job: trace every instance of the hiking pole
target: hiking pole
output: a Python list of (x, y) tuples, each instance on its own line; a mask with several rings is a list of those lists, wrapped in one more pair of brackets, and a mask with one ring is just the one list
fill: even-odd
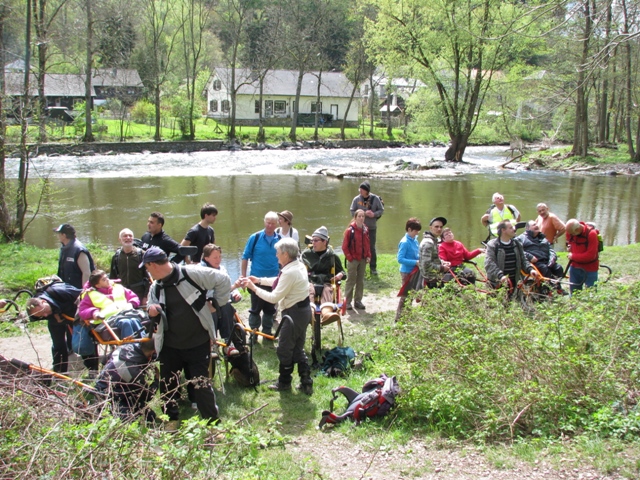
[(105, 396), (105, 394), (86, 384), (66, 375), (49, 370), (14, 358), (10, 360), (11, 364), (23, 370), (46, 374), (63, 380), (68, 381), (97, 396)]

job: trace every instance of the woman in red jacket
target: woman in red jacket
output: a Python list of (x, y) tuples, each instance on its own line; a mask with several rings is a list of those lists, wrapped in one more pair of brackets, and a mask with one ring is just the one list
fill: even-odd
[[(438, 254), (441, 260), (450, 262), (450, 270), (464, 283), (475, 283), (476, 279), (474, 272), (470, 269), (462, 266), (463, 262), (470, 260), (482, 253), (484, 253), (484, 249), (476, 249), (471, 252), (468, 251), (461, 242), (454, 240), (454, 234), (450, 228), (445, 228), (442, 233), (442, 237), (443, 241), (439, 244), (439, 249)], [(449, 271), (443, 276), (443, 281), (448, 282), (454, 277)]]
[[(347, 261), (347, 277), (345, 297), (347, 304), (347, 309), (365, 309), (365, 305), (362, 302), (366, 264), (370, 262), (371, 258), (370, 242), (368, 228), (364, 225), (365, 215), (364, 210), (358, 209), (354, 214), (354, 219), (345, 231), (343, 240), (342, 249)], [(352, 307), (351, 300), (355, 300)]]
[(598, 279), (599, 259), (599, 243), (598, 232), (595, 227), (575, 219), (570, 219), (566, 224), (566, 235), (567, 249), (570, 253), (566, 256), (570, 261), (569, 277), (570, 283), (570, 293), (576, 290), (582, 290), (583, 286), (592, 287), (596, 284)]

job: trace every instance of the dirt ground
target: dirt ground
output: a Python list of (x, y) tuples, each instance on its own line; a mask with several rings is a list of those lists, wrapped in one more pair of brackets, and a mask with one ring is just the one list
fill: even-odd
[[(547, 479), (604, 480), (625, 478), (620, 476), (608, 476), (598, 473), (593, 467), (583, 464), (577, 466), (568, 458), (564, 465), (553, 465), (542, 459), (533, 464), (517, 461), (512, 457), (490, 461), (485, 454), (471, 446), (438, 445), (418, 437), (406, 445), (381, 445), (379, 439), (373, 438), (355, 444), (338, 431), (329, 428), (292, 438), (286, 447), (294, 458), (306, 459), (306, 468), (299, 478), (338, 479), (342, 480), (431, 479), (461, 480), (482, 479), (516, 480), (525, 479)], [(24, 336), (9, 338), (0, 338), (0, 354), (9, 359), (15, 358), (47, 368), (51, 367), (50, 339), (48, 334), (29, 334), (26, 330)], [(397, 304), (393, 295), (375, 297), (369, 294), (362, 300), (367, 307), (365, 311), (348, 311), (343, 321), (347, 330), (351, 324), (367, 322), (373, 314), (388, 310)], [(72, 354), (70, 369), (72, 374), (79, 374), (82, 370), (82, 362), (78, 356)]]

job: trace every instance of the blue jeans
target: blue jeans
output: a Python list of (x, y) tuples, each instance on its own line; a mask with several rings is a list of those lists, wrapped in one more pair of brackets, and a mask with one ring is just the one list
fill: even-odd
[(583, 269), (572, 266), (571, 265), (569, 274), (570, 286), (570, 293), (576, 290), (582, 290), (584, 285), (588, 288), (593, 286), (597, 283), (598, 277), (598, 271), (592, 272), (588, 272)]

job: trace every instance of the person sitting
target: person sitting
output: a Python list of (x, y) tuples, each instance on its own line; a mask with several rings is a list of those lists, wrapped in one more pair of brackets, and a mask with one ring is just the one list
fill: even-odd
[(492, 195), (492, 201), (493, 203), (482, 217), (481, 221), (484, 226), (489, 228), (489, 237), (494, 236), (498, 236), (497, 230), (497, 226), (501, 221), (508, 220), (520, 221), (520, 213), (514, 205), (505, 204), (503, 195), (497, 192)]
[(155, 356), (154, 340), (150, 337), (147, 341), (123, 345), (117, 348), (111, 355), (100, 375), (95, 386), (97, 390), (107, 395), (114, 405), (114, 415), (124, 420), (132, 420), (141, 415), (145, 416), (146, 420), (150, 422), (155, 420), (155, 413), (147, 405), (154, 395), (157, 389), (157, 382), (152, 375), (148, 375), (151, 363)]
[[(137, 309), (140, 305), (140, 301), (136, 294), (132, 291), (109, 279), (104, 270), (94, 270), (90, 276), (81, 297), (78, 312), (80, 319), (94, 323), (99, 323), (122, 311)], [(142, 330), (142, 326), (138, 319), (134, 318), (123, 318), (118, 320), (117, 326), (120, 330), (120, 338), (127, 338)]]
[(450, 269), (443, 277), (443, 282), (447, 282), (453, 279), (455, 274), (459, 278), (460, 282), (464, 284), (475, 283), (476, 277), (473, 271), (469, 268), (463, 266), (463, 261), (468, 261), (476, 257), (482, 253), (484, 253), (484, 249), (479, 248), (469, 252), (462, 243), (454, 239), (454, 234), (450, 228), (444, 228), (442, 235), (442, 241), (439, 245), (438, 250), (438, 254), (441, 260), (446, 261), (450, 263)]
[(447, 222), (446, 218), (442, 217), (434, 217), (429, 224), (429, 231), (425, 231), (423, 237), (419, 250), (419, 264), (420, 272), (424, 280), (424, 285), (429, 288), (435, 288), (441, 285), (442, 274), (448, 271), (450, 264), (446, 261), (443, 262), (438, 255), (438, 248), (439, 238), (443, 229)]
[(536, 267), (543, 277), (554, 279), (562, 278), (564, 274), (563, 267), (557, 263), (557, 255), (552, 246), (541, 231), (539, 226), (535, 221), (531, 220), (527, 222), (526, 231), (516, 238), (522, 244), (526, 258)]
[[(334, 283), (343, 279), (346, 277), (340, 258), (329, 244), (329, 235), (326, 226), (322, 226), (312, 233), (312, 243), (311, 248), (306, 249), (302, 255), (302, 260), (308, 271), (310, 286), (310, 299), (312, 304), (315, 304), (315, 297), (318, 296), (320, 300), (321, 316), (321, 322), (324, 324), (339, 320), (339, 316), (336, 312), (337, 308), (334, 301), (333, 288)], [(356, 305), (356, 309), (363, 307)]]
[(522, 244), (514, 239), (515, 235), (515, 228), (509, 220), (504, 220), (497, 225), (497, 229), (498, 237), (491, 240), (487, 243), (485, 262), (485, 270), (489, 280), (495, 289), (502, 285), (510, 285), (511, 294), (515, 291), (515, 286), (523, 279), (522, 270), (536, 278), (539, 276), (538, 272), (533, 268), (525, 256)]

